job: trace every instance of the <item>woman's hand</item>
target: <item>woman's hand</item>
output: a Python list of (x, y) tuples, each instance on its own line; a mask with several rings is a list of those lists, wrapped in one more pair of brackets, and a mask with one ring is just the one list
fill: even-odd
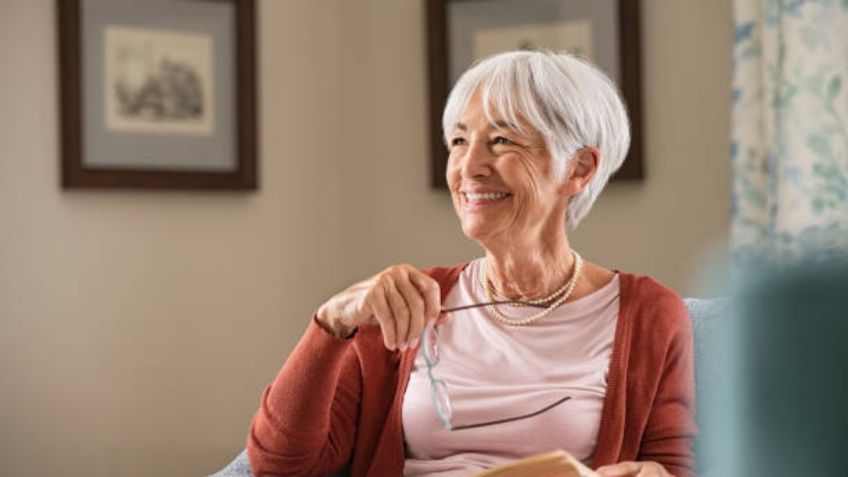
[(316, 318), (323, 327), (338, 337), (348, 337), (357, 327), (368, 324), (380, 325), (385, 346), (393, 350), (406, 348), (415, 345), (425, 326), (437, 319), (441, 309), (440, 289), (438, 283), (428, 275), (409, 265), (402, 264), (393, 266), (336, 294), (320, 307), (316, 314)]
[(672, 477), (661, 464), (651, 461), (636, 462), (629, 461), (601, 467), (597, 469), (597, 473), (602, 477)]

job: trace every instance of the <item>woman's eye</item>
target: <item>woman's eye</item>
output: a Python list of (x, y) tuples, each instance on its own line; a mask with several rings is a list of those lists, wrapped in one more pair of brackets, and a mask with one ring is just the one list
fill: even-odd
[(493, 142), (494, 144), (507, 145), (512, 144), (514, 143), (507, 138), (502, 136), (498, 136), (494, 138)]
[(462, 145), (466, 144), (465, 143), (465, 139), (460, 137), (456, 138), (453, 138), (450, 142), (450, 146), (452, 147)]

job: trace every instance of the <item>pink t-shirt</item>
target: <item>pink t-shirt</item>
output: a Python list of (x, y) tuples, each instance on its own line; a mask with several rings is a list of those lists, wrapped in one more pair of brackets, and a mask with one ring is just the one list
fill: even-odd
[[(452, 421), (454, 425), (485, 422), (532, 413), (568, 395), (571, 399), (537, 416), (497, 425), (454, 431), (445, 430), (434, 410), (426, 364), (420, 352), (416, 358), (403, 401), (403, 428), (406, 447), (405, 476), (465, 476), (519, 458), (561, 448), (587, 463), (591, 460), (597, 437), (619, 307), (619, 282), (617, 273), (613, 280), (594, 293), (563, 305), (548, 316), (528, 326), (508, 326), (496, 320), (485, 307), (456, 312), (449, 324), (441, 326), (438, 340), (440, 361), (434, 369), (435, 377), (446, 382), (454, 412)], [(444, 308), (489, 301), (478, 279), (482, 258), (469, 263), (443, 303)], [(529, 316), (541, 311), (537, 308), (500, 307), (510, 317)]]

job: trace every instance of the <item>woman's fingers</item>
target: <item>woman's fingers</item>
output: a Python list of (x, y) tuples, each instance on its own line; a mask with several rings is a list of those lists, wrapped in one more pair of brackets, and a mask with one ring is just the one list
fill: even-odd
[(601, 467), (596, 472), (603, 477), (672, 477), (662, 465), (653, 461), (648, 461), (636, 462), (629, 461)]
[(412, 340), (419, 335), (425, 320), (425, 301), (417, 287), (411, 282), (408, 275), (402, 275), (396, 282), (396, 287), (400, 293), (405, 302), (408, 313), (407, 319), (402, 325), (398, 322), (398, 344), (401, 350), (405, 350)]
[(440, 314), (440, 293), (438, 283), (429, 276), (409, 265), (396, 265), (388, 268), (382, 272), (339, 293), (321, 307), (319, 317), (333, 317), (340, 316), (348, 326), (354, 328), (363, 324), (372, 323), (380, 326), (385, 346), (393, 350), (415, 346), (425, 326), (432, 324)]
[(373, 289), (369, 299), (373, 315), (381, 329), (384, 345), (389, 349), (394, 349), (394, 344), (396, 341), (395, 320), (386, 295), (386, 291), (382, 286), (378, 286)]
[(441, 311), (441, 297), (440, 288), (437, 282), (431, 277), (417, 270), (413, 270), (409, 276), (411, 281), (417, 288), (423, 297), (425, 305), (425, 323), (433, 322), (438, 319)]
[(408, 331), (410, 316), (410, 311), (403, 296), (398, 287), (398, 277), (389, 275), (383, 278), (384, 287), (388, 303), (391, 309), (395, 332), (392, 340), (389, 341), (390, 344), (389, 349), (398, 349), (403, 342)]
[(623, 462), (599, 468), (597, 472), (601, 477), (636, 477), (642, 469), (642, 466), (636, 462)]
[(389, 349), (404, 349), (411, 345), (415, 345), (426, 324), (435, 320), (440, 310), (440, 297), (438, 283), (429, 276), (409, 265), (395, 265), (369, 278), (356, 283), (333, 296), (316, 310), (316, 319), (320, 325), (333, 334), (342, 337), (349, 336), (351, 331), (362, 325), (375, 324), (380, 326), (385, 346)]
[(417, 292), (404, 276), (394, 276), (390, 281), (389, 300), (395, 318), (396, 336), (395, 347), (402, 350), (405, 348), (407, 338), (413, 317), (416, 313), (416, 308), (421, 308), (420, 297), (415, 296)]

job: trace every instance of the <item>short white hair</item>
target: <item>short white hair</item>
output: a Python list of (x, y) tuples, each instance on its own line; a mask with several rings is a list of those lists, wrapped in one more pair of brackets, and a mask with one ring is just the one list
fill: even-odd
[(460, 77), (450, 94), (443, 115), (443, 131), (446, 144), (459, 118), (473, 96), (478, 93), (487, 118), (494, 123), (496, 116), (520, 128), (522, 124), (520, 118), (543, 135), (558, 178), (563, 179), (568, 163), (579, 148), (589, 146), (597, 148), (601, 153), (597, 170), (585, 189), (571, 199), (567, 213), (566, 225), (570, 229), (575, 228), (588, 212), (613, 173), (622, 165), (630, 145), (630, 127), (626, 110), (616, 86), (604, 73), (587, 61), (568, 53), (544, 51), (517, 51), (494, 55), (475, 64)]

